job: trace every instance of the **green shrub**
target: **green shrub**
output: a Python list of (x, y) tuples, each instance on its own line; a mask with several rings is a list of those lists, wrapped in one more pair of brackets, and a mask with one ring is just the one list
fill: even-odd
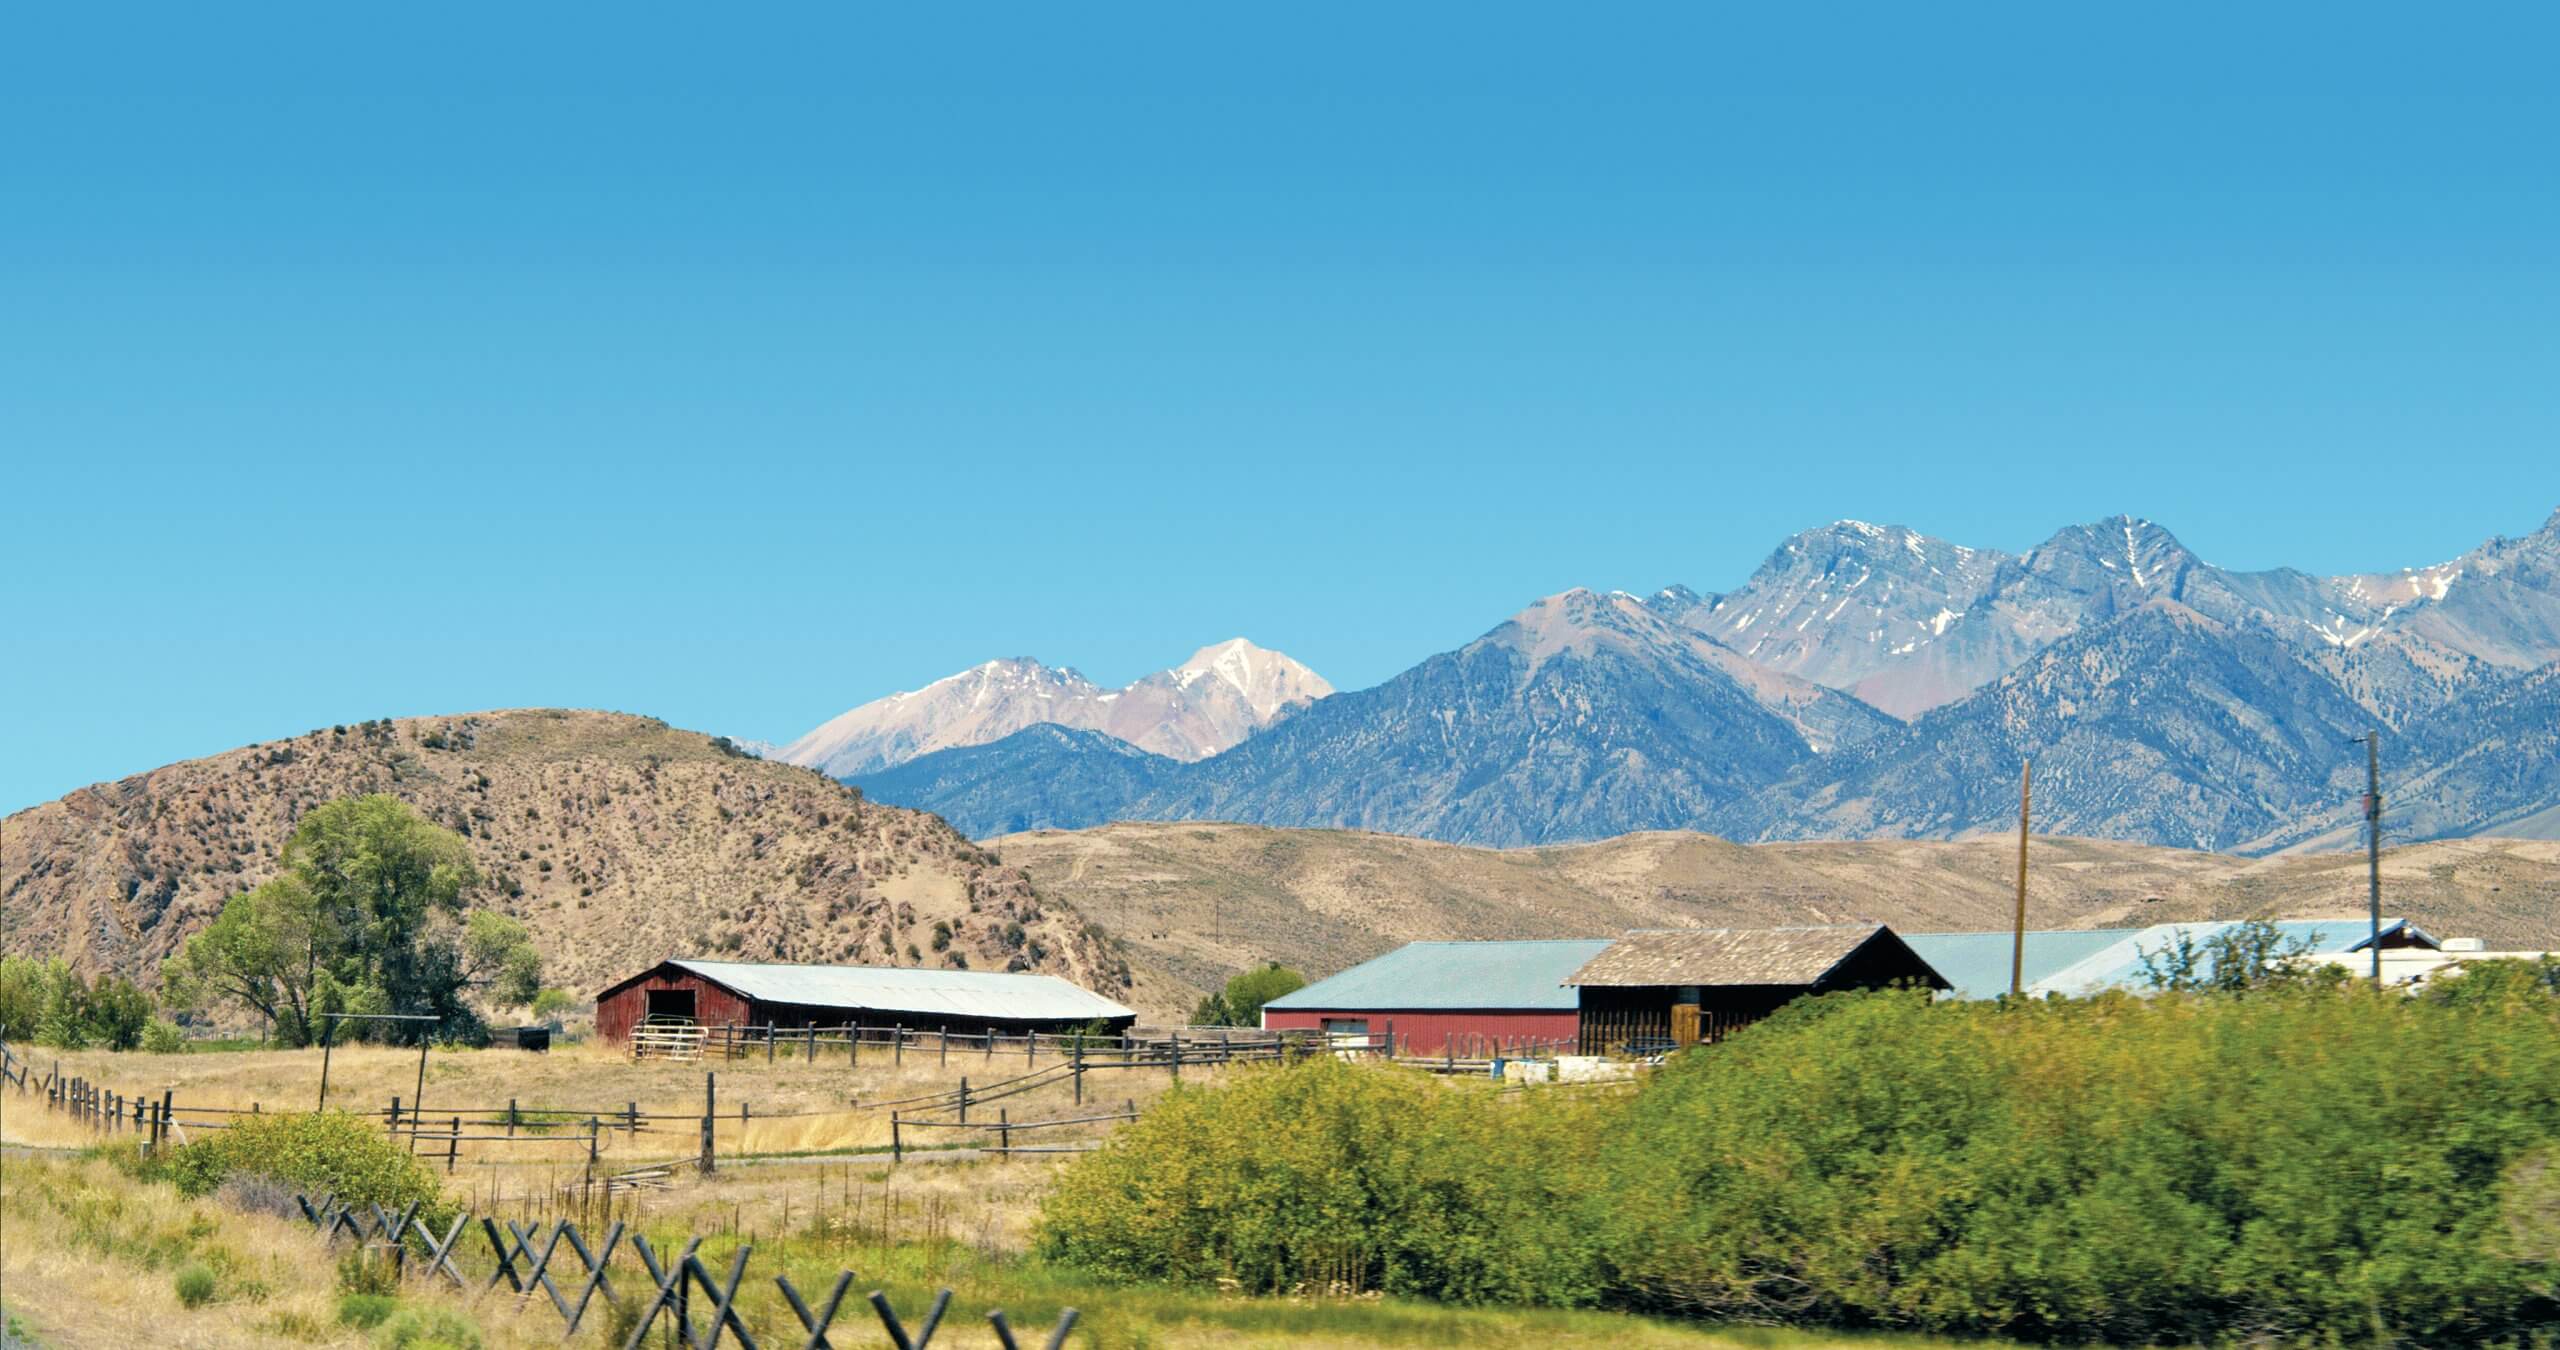
[(1415, 1073), (1351, 1065), (1328, 1057), (1242, 1075), (1222, 1088), (1176, 1090), (1061, 1177), (1042, 1214), (1038, 1236), (1045, 1255), (1107, 1275), (1207, 1285), (1231, 1279), (1250, 1292), (1381, 1290), (1461, 1302), (1589, 1304), (1602, 1292), (1603, 1261), (1590, 1206), (1595, 1178), (1578, 1160), (1601, 1107), (1556, 1093), (1526, 1101), (1455, 1089)]
[(349, 1292), (341, 1295), (337, 1307), (337, 1317), (341, 1324), (361, 1329), (375, 1328), (385, 1322), (399, 1306), (396, 1296), (384, 1293)]
[(1934, 1006), (1907, 995), (1839, 996), (1672, 1063), (1636, 1099), (1614, 1149), (1622, 1290), (1642, 1302), (1725, 1318), (1915, 1327), (2108, 1342), (2211, 1341), (2240, 1337), (2468, 1344), (2520, 1335), (2554, 1315), (2547, 1276), (2513, 1250), (2509, 1179), (2560, 1135), (2560, 1033), (2549, 1010), (2474, 1011), (2319, 986), (2249, 995)]
[(183, 1052), (186, 1048), (184, 1035), (175, 1024), (165, 1019), (154, 1019), (144, 1029), (141, 1036), (141, 1048), (150, 1054), (171, 1054)]
[(200, 1307), (213, 1300), (217, 1287), (216, 1277), (212, 1271), (202, 1264), (190, 1264), (177, 1273), (174, 1283), (176, 1294), (183, 1306), (192, 1309)]
[(1112, 1277), (1269, 1291), (1374, 1288), (1455, 1301), (1627, 1304), (1735, 1321), (1911, 1329), (2078, 1343), (2528, 1344), (2560, 1324), (2560, 1013), (2548, 969), (2517, 965), (2461, 991), (2413, 999), (2320, 980), (2261, 982), (2235, 992), (1941, 1005), (1910, 993), (1851, 994), (1801, 1001), (1724, 1043), (1678, 1056), (1630, 1096), (1557, 1088), (1510, 1097), (1330, 1058), (1178, 1091), (1058, 1177), (1037, 1228), (1044, 1256)]
[(401, 1309), (381, 1325), (375, 1336), (375, 1344), (385, 1350), (480, 1350), (482, 1340), (476, 1327), (459, 1313), (439, 1306), (412, 1307)]
[(351, 1205), (379, 1204), (394, 1212), (415, 1200), (425, 1203), (424, 1214), (440, 1209), (440, 1186), (431, 1172), (390, 1137), (343, 1112), (235, 1116), (233, 1126), (165, 1154), (165, 1174), (186, 1196), (206, 1195), (234, 1176), (270, 1178), (317, 1201), (327, 1195)]
[(337, 1273), (338, 1287), (342, 1293), (364, 1295), (397, 1295), (401, 1272), (388, 1251), (351, 1246), (339, 1259)]

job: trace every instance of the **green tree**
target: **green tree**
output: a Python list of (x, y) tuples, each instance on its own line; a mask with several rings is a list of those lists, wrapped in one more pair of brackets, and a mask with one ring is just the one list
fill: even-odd
[(466, 984), (483, 990), (486, 1000), (497, 1008), (517, 1008), (532, 1002), (540, 992), (541, 960), (523, 923), (504, 915), (485, 910), (472, 912), (466, 924), (463, 943)]
[(1196, 1026), (1218, 1026), (1259, 1027), (1262, 1007), (1269, 1001), (1304, 987), (1308, 982), (1302, 974), (1275, 962), (1231, 977), (1221, 991), (1205, 997), (1196, 1005), (1191, 1021)]
[(2167, 992), (2243, 992), (2273, 985), (2302, 982), (2315, 976), (2316, 969), (2301, 961), (2314, 947), (2307, 938), (2289, 938), (2271, 922), (2253, 919), (2223, 927), (2199, 941), (2190, 928), (2177, 928), (2159, 950), (2138, 952), (2143, 980), (2154, 989)]
[(67, 1050), (85, 1049), (93, 1040), (87, 981), (70, 968), (67, 962), (57, 956), (44, 963), (40, 977), (42, 995), (36, 1030), (36, 1039), (49, 1046)]
[(0, 957), (0, 1035), (23, 1043), (32, 1041), (37, 1037), (45, 1005), (44, 965), (31, 957), (13, 956)]
[(102, 977), (89, 989), (86, 1016), (91, 1039), (110, 1050), (129, 1051), (140, 1047), (155, 1010), (150, 996), (130, 981), (111, 975)]
[(431, 1029), (396, 1023), (375, 1034), (406, 1041), (421, 1035), (473, 1038), (482, 1028), (463, 998), (467, 990), (484, 987), (502, 999), (525, 985), (527, 943), (511, 919), (474, 928), (463, 920), (463, 896), (480, 878), (462, 838), (425, 820), (394, 796), (376, 794), (327, 803), (304, 816), (284, 850), (278, 877), (228, 902), (213, 924), (192, 939), (163, 967), (170, 996), (191, 1005), (218, 999), (233, 1000), (270, 1018), (278, 1040), (296, 1045), (312, 1042), (332, 1011), (376, 1011), (434, 1015), (442, 1020)]
[(2533, 1002), (2546, 1007), (2560, 992), (2560, 961), (2546, 954), (2533, 960), (2507, 959), (2472, 962), (2438, 971), (2428, 980), (2420, 996), (2428, 1002), (2444, 1006), (2495, 1010)]
[(531, 1014), (538, 1022), (555, 1023), (566, 1016), (576, 1005), (576, 999), (565, 991), (557, 988), (545, 988), (538, 991), (532, 1001), (530, 1008)]

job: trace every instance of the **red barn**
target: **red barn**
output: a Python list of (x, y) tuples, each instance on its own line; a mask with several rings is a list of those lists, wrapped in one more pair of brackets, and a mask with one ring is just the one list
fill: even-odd
[(1612, 944), (1605, 939), (1544, 941), (1438, 941), (1413, 943), (1269, 1002), (1262, 1012), (1265, 1029), (1323, 1030), (1336, 1035), (1384, 1036), (1393, 1027), (1396, 1054), (1490, 1054), (1532, 1043), (1571, 1046), (1580, 1035), (1579, 994), (1564, 981)]
[(642, 1020), (802, 1028), (853, 1025), (983, 1033), (1055, 1032), (1096, 1024), (1119, 1031), (1134, 1023), (1135, 1012), (1062, 979), (1047, 975), (931, 969), (800, 965), (671, 959), (607, 988), (597, 995), (597, 1031), (606, 1041), (624, 1041)]

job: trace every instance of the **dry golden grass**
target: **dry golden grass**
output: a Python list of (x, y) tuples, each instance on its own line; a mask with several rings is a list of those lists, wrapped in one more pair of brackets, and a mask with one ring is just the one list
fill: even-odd
[[(167, 1187), (136, 1182), (102, 1161), (11, 1158), (0, 1169), (0, 1212), (7, 1224), (0, 1260), (10, 1308), (39, 1327), (46, 1347), (174, 1347), (213, 1350), (295, 1344), (354, 1347), (369, 1344), (367, 1333), (338, 1324), (336, 1267), (307, 1226), (264, 1215), (243, 1213), (211, 1199), (189, 1201)], [(488, 1350), (557, 1345), (559, 1324), (503, 1316), (478, 1318)], [(213, 1301), (190, 1310), (175, 1293), (177, 1272), (201, 1264), (217, 1276)], [(412, 1300), (462, 1310), (456, 1298), (423, 1289)]]
[[(1421, 1345), (1642, 1347), (1648, 1350), (1806, 1350), (1814, 1346), (1937, 1347), (1945, 1342), (1756, 1331), (1742, 1334), (1602, 1313), (1450, 1308), (1393, 1300), (1257, 1299), (1169, 1290), (1107, 1288), (1025, 1260), (971, 1227), (964, 1205), (996, 1202), (1027, 1214), (1044, 1169), (988, 1163), (898, 1171), (810, 1163), (721, 1174), (643, 1222), (654, 1240), (704, 1236), (706, 1263), (723, 1272), (741, 1242), (757, 1248), (737, 1306), (768, 1344), (798, 1342), (769, 1274), (786, 1268), (801, 1287), (824, 1287), (838, 1268), (859, 1273), (835, 1343), (867, 1346), (883, 1339), (859, 1299), (880, 1287), (911, 1320), (945, 1283), (958, 1290), (950, 1322), (937, 1342), (962, 1347), (992, 1344), (981, 1317), (994, 1305), (1015, 1311), (1020, 1326), (1046, 1328), (1064, 1305), (1085, 1311), (1075, 1344), (1092, 1350)], [(187, 1201), (166, 1187), (138, 1181), (100, 1160), (10, 1160), (0, 1167), (0, 1272), (12, 1311), (29, 1319), (47, 1347), (357, 1347), (373, 1344), (370, 1334), (340, 1324), (336, 1255), (303, 1224), (231, 1209), (218, 1200)], [(399, 1293), (402, 1308), (445, 1313), (473, 1327), (484, 1350), (526, 1350), (562, 1345), (561, 1322), (540, 1295), (521, 1301), (508, 1292), (473, 1298), (413, 1279)], [(221, 1270), (214, 1302), (188, 1310), (175, 1295), (174, 1271), (199, 1262)], [(606, 1346), (612, 1315), (599, 1303), (573, 1345)], [(626, 1253), (615, 1262), (627, 1289), (636, 1273)], [(465, 1268), (485, 1271), (487, 1255), (474, 1244)], [(885, 1232), (872, 1219), (887, 1212), (899, 1217)]]
[[(867, 1105), (952, 1091), (965, 1078), (978, 1087), (1060, 1062), (1046, 1051), (1028, 1065), (1020, 1049), (988, 1056), (975, 1049), (891, 1051), (865, 1045), (858, 1065), (848, 1065), (844, 1046), (821, 1047), (815, 1063), (797, 1057), (803, 1047), (784, 1045), (774, 1055), (688, 1064), (632, 1060), (613, 1047), (588, 1043), (560, 1045), (547, 1055), (505, 1050), (431, 1050), (426, 1059), (425, 1131), (449, 1130), (453, 1116), (466, 1116), (456, 1170), (457, 1185), (524, 1188), (535, 1175), (557, 1182), (585, 1170), (587, 1116), (599, 1116), (598, 1166), (603, 1172), (698, 1155), (706, 1075), (716, 1075), (716, 1147), (721, 1158), (885, 1148), (890, 1144), (890, 1108)], [(171, 1092), (182, 1123), (215, 1119), (208, 1111), (311, 1110), (318, 1102), (321, 1054), (315, 1049), (173, 1055), (91, 1051), (39, 1056), (34, 1062), (134, 1097)], [(329, 1104), (335, 1108), (383, 1114), (397, 1095), (405, 1113), (416, 1110), (419, 1059), (416, 1050), (344, 1045), (330, 1056)], [(1078, 1110), (1064, 1081), (993, 1104), (971, 1118), (1055, 1119), (1151, 1100), (1171, 1081), (1162, 1068), (1088, 1071), (1086, 1110)], [(93, 1142), (91, 1131), (66, 1116), (45, 1111), (37, 1097), (12, 1097), (0, 1107), (0, 1141), (37, 1146), (75, 1146)], [(529, 1124), (510, 1142), (483, 1142), (468, 1136), (506, 1133), (487, 1116), (511, 1104)], [(910, 1131), (907, 1146), (932, 1148), (978, 1141), (953, 1130)], [(635, 1104), (644, 1121), (639, 1134), (612, 1128), (612, 1117)], [(442, 1161), (444, 1146), (422, 1137), (418, 1151)], [(1208, 1082), (1216, 1071), (1186, 1068), (1185, 1079)]]

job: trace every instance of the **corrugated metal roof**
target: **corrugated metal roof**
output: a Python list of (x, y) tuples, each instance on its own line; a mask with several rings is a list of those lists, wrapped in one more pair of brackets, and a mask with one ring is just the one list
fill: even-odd
[[(2075, 997), (2110, 988), (2147, 989), (2143, 978), (2143, 957), (2167, 951), (2182, 932), (2199, 944), (2237, 925), (2240, 921), (2155, 925), (2121, 934), (2121, 941), (2041, 978), (2028, 992), (2037, 995), (2052, 992)], [(2342, 956), (2365, 949), (2373, 930), (2369, 920), (2290, 920), (2272, 924), (2287, 941), (2307, 941), (2311, 956)], [(2400, 919), (2386, 919), (2382, 930), (2387, 938), (2404, 927), (2423, 945), (2437, 945), (2431, 936)]]
[(1624, 935), (1570, 976), (1570, 984), (1600, 987), (1723, 986), (1789, 986), (1814, 984), (1853, 952), (1885, 929), (1880, 923), (1752, 929), (1639, 930)]
[(1495, 1010), (1571, 1011), (1578, 1007), (1578, 994), (1564, 983), (1569, 975), (1610, 946), (1610, 939), (1538, 941), (1433, 941), (1413, 943), (1271, 1001), (1266, 1007), (1282, 1011)]
[[(1954, 986), (1956, 996), (1968, 999), (1998, 998), (2009, 990), (2013, 934), (2007, 931), (1903, 934), (1906, 943)], [(2030, 990), (2044, 978), (2115, 945), (2137, 930), (2049, 930), (2027, 932), (2022, 978)]]
[(751, 963), (678, 959), (668, 962), (757, 1000), (818, 1007), (926, 1014), (964, 1019), (1077, 1021), (1131, 1017), (1134, 1011), (1057, 977), (1047, 975), (934, 969)]
[[(2084, 996), (2107, 988), (2144, 989), (2143, 956), (2168, 951), (2181, 931), (2200, 944), (2240, 921), (2153, 925), (2144, 928), (2029, 931), (2023, 972), (2026, 995)], [(1906, 941), (1954, 984), (1960, 998), (1995, 998), (2008, 992), (2011, 933), (1907, 934)], [(2342, 956), (2363, 950), (2371, 938), (2371, 920), (2277, 920), (2273, 925), (2287, 941), (2306, 941), (2313, 956)], [(2404, 934), (2420, 947), (2439, 946), (2435, 937), (2403, 919), (2385, 919), (2384, 937)]]

